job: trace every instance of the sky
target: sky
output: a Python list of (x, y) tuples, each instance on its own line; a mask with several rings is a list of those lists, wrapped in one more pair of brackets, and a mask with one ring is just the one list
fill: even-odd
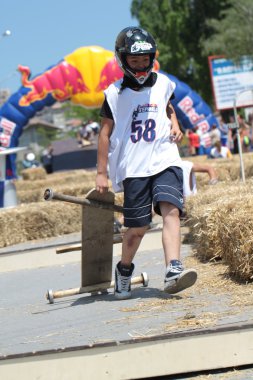
[[(27, 0), (1, 0), (0, 7), (0, 88), (9, 88), (13, 94), (21, 87), (21, 76), (17, 69), (19, 64), (29, 67), (33, 76), (44, 72), (48, 67), (58, 63), (63, 58), (77, 49), (84, 46), (100, 46), (108, 50), (114, 51), (114, 45), (117, 34), (125, 27), (138, 25), (138, 20), (132, 18), (130, 11), (132, 0), (45, 0), (41, 1)], [(3, 38), (3, 33), (7, 30), (11, 31), (11, 35)]]

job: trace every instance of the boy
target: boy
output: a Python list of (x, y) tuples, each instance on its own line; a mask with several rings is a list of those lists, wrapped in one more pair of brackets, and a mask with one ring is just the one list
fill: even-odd
[(115, 52), (118, 63), (124, 73), (123, 79), (111, 84), (105, 92), (105, 100), (101, 110), (102, 121), (98, 144), (98, 158), (96, 184), (96, 190), (102, 193), (108, 190), (107, 165), (109, 160), (109, 174), (115, 192), (124, 190), (124, 225), (129, 228), (125, 233), (123, 239), (121, 260), (117, 265), (115, 271), (115, 297), (119, 299), (126, 299), (131, 297), (131, 278), (134, 268), (133, 259), (143, 237), (151, 221), (152, 215), (152, 202), (155, 212), (163, 217), (163, 228), (162, 237), (166, 267), (165, 283), (164, 290), (172, 295), (193, 285), (197, 278), (196, 270), (184, 270), (180, 258), (180, 215), (183, 205), (183, 176), (181, 166), (181, 160), (176, 143), (183, 137), (180, 130), (174, 110), (169, 101), (175, 89), (175, 84), (164, 75), (152, 72), (156, 51), (156, 44), (152, 36), (143, 29), (136, 27), (129, 27), (122, 30), (116, 39)]

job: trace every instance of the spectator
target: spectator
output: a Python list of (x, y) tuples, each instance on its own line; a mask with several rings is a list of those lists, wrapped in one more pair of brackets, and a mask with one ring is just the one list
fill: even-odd
[(81, 127), (77, 133), (77, 139), (80, 147), (84, 147), (92, 144), (90, 140), (92, 135), (92, 128), (90, 128), (88, 123), (87, 122), (83, 122)]
[(229, 130), (227, 124), (224, 122), (222, 117), (220, 117), (219, 120), (219, 129), (221, 134), (220, 138), (222, 147), (223, 146), (228, 146), (228, 140)]
[(94, 135), (97, 135), (98, 134), (100, 129), (100, 125), (96, 122), (92, 120), (89, 120), (88, 122), (88, 126), (92, 131)]
[(26, 153), (23, 161), (22, 162), (23, 167), (24, 169), (37, 167), (41, 165), (40, 164), (35, 158), (35, 154), (33, 152), (30, 152)]
[(187, 134), (188, 139), (189, 143), (189, 154), (192, 156), (198, 155), (199, 154), (200, 140), (199, 136), (197, 132), (198, 127), (195, 127), (191, 130), (187, 130), (186, 134)]
[(48, 175), (49, 174), (53, 172), (53, 149), (52, 145), (49, 145), (45, 150), (44, 149), (42, 153), (41, 160), (42, 164), (45, 169)]
[(209, 157), (212, 158), (232, 158), (232, 154), (228, 147), (222, 146), (220, 141), (217, 141), (214, 146), (211, 150), (210, 155)]
[(244, 118), (240, 115), (238, 115), (238, 119), (239, 129), (240, 138), (242, 150), (242, 152), (249, 152), (250, 150), (251, 141), (250, 140), (250, 126), (245, 122)]
[(250, 130), (249, 134), (250, 140), (250, 149), (252, 152), (253, 146), (253, 113), (250, 113), (248, 116), (248, 123)]
[(221, 133), (219, 129), (218, 129), (216, 124), (213, 124), (211, 127), (209, 134), (210, 135), (211, 143), (212, 147), (214, 147), (214, 146), (217, 141), (221, 141)]

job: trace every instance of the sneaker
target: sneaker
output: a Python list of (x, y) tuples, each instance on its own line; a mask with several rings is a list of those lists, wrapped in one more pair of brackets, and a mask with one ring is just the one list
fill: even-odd
[(174, 294), (179, 292), (187, 288), (193, 286), (197, 279), (197, 274), (196, 270), (192, 269), (190, 269), (184, 270), (182, 263), (178, 260), (171, 260), (170, 265), (165, 276), (164, 285), (164, 291), (170, 294)]
[(210, 186), (211, 185), (215, 185), (219, 182), (218, 178), (214, 178), (212, 179), (208, 182)]
[(120, 261), (116, 266), (115, 271), (115, 281), (114, 292), (115, 298), (123, 300), (123, 299), (127, 299), (131, 297), (131, 279), (133, 272), (134, 268), (134, 264), (132, 263), (130, 268), (127, 268), (121, 267)]

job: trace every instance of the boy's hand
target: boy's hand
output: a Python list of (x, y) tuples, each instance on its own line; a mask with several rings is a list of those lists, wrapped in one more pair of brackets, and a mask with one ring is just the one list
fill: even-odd
[(179, 126), (172, 126), (170, 133), (170, 138), (172, 142), (176, 142), (177, 143), (181, 141), (183, 136), (183, 134), (180, 129)]
[(103, 193), (107, 192), (109, 187), (108, 184), (108, 180), (107, 173), (105, 174), (101, 173), (97, 173), (96, 180), (96, 189), (99, 193)]
[(180, 129), (176, 115), (176, 114), (172, 105), (169, 101), (166, 109), (168, 118), (170, 119), (172, 124), (170, 134), (171, 138), (171, 142), (173, 142), (177, 143), (181, 141), (183, 136), (183, 134)]

